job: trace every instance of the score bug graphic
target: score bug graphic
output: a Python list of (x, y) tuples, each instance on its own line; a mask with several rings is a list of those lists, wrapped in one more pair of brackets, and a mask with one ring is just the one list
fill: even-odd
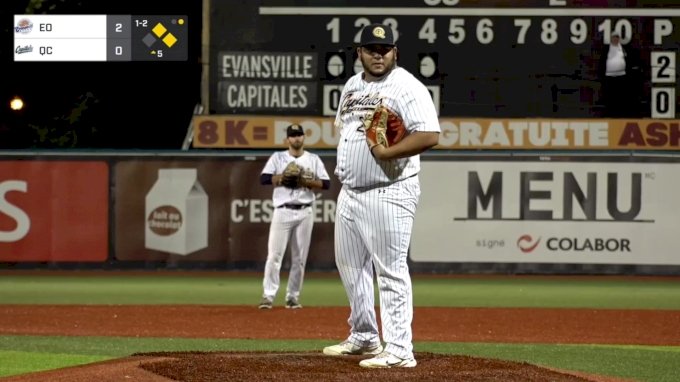
[(188, 37), (187, 16), (135, 16), (132, 22), (133, 44), (140, 46), (134, 50), (139, 56), (136, 60), (157, 60), (170, 59), (175, 60), (182, 59), (186, 60), (186, 48)]

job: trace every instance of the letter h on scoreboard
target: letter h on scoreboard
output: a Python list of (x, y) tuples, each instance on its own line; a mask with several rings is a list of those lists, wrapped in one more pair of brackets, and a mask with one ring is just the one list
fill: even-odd
[[(652, 85), (651, 94), (651, 117), (657, 119), (675, 119), (676, 91), (676, 81), (677, 77), (676, 69), (677, 53), (674, 51), (656, 51), (651, 53), (651, 67), (652, 65), (651, 78)], [(667, 86), (655, 86), (658, 84), (662, 84)]]

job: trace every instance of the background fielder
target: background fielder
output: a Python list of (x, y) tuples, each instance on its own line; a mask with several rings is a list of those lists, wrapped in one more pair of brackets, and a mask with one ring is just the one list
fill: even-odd
[[(286, 295), (286, 307), (295, 309), (300, 308), (299, 298), (303, 282), (305, 266), (309, 251), (314, 221), (313, 204), (316, 198), (313, 189), (322, 189), (326, 190), (330, 188), (330, 179), (323, 163), (318, 155), (307, 152), (303, 149), (305, 134), (301, 125), (292, 125), (287, 128), (288, 150), (274, 153), (267, 162), (261, 174), (261, 185), (274, 185), (273, 198), (274, 211), (269, 233), (268, 252), (263, 281), (263, 298), (259, 306), (260, 309), (271, 309), (280, 284), (280, 270), (284, 254), (290, 241), (291, 247), (291, 266)], [(292, 188), (280, 186), (283, 171), (293, 160), (302, 168), (303, 186)]]
[[(336, 263), (350, 303), (351, 313), (348, 322), (351, 327), (349, 338), (342, 343), (324, 348), (325, 355), (372, 354), (377, 357), (360, 361), (360, 367), (413, 367), (417, 364), (413, 354), (411, 323), (413, 316), (412, 285), (407, 264), (407, 257), (412, 227), (420, 193), (418, 174), (420, 169), (419, 154), (438, 144), (440, 128), (436, 109), (427, 88), (407, 71), (396, 66), (397, 51), (392, 29), (386, 25), (372, 24), (362, 30), (360, 47), (356, 50), (365, 71), (352, 77), (344, 86), (336, 119), (341, 135), (337, 151), (337, 166), (335, 172), (343, 186), (338, 199), (335, 233), (336, 241)], [(363, 126), (364, 116), (373, 114), (378, 104), (383, 104), (395, 112), (403, 119), (407, 132), (403, 140), (387, 148), (368, 139)], [(373, 267), (377, 273), (385, 349), (381, 345), (375, 311), (373, 280)]]

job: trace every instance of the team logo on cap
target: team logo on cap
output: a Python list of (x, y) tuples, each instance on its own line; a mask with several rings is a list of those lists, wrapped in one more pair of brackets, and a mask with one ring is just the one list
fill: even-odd
[(293, 125), (292, 124), (291, 129), (296, 131), (300, 130), (300, 126), (298, 125)]
[(384, 39), (385, 37), (385, 30), (381, 27), (376, 27), (372, 32), (374, 36), (379, 38)]

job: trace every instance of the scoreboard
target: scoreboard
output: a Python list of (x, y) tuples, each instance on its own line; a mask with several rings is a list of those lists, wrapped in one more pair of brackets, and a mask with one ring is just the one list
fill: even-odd
[(44, 15), (14, 15), (14, 62), (36, 62), (47, 61), (52, 62), (127, 61), (186, 61), (188, 57), (188, 18), (184, 15), (173, 16), (135, 15)]
[[(281, 106), (271, 109), (233, 102), (234, 93), (226, 91), (229, 81), (256, 81), (256, 76), (243, 75), (236, 80), (235, 48), (214, 53), (211, 107), (219, 113), (299, 114), (334, 117), (342, 88), (347, 79), (361, 69), (355, 50), (362, 28), (370, 23), (384, 23), (394, 30), (399, 50), (398, 64), (419, 78), (430, 90), (441, 116), (513, 118), (539, 117), (558, 118), (590, 118), (598, 116), (599, 86), (598, 69), (600, 52), (610, 41), (613, 32), (619, 32), (622, 41), (639, 59), (640, 71), (631, 71), (631, 92), (640, 98), (644, 107), (639, 117), (675, 118), (677, 74), (675, 67), (680, 36), (680, 1), (665, 5), (650, 1), (580, 0), (321, 0), (292, 1), (294, 6), (281, 7), (278, 0), (260, 0), (257, 12), (258, 43), (255, 47), (239, 46), (238, 50), (266, 52), (312, 57), (315, 77), (309, 79), (307, 98), (313, 99), (306, 109)], [(243, 60), (251, 63), (249, 72), (261, 71), (251, 61)]]

